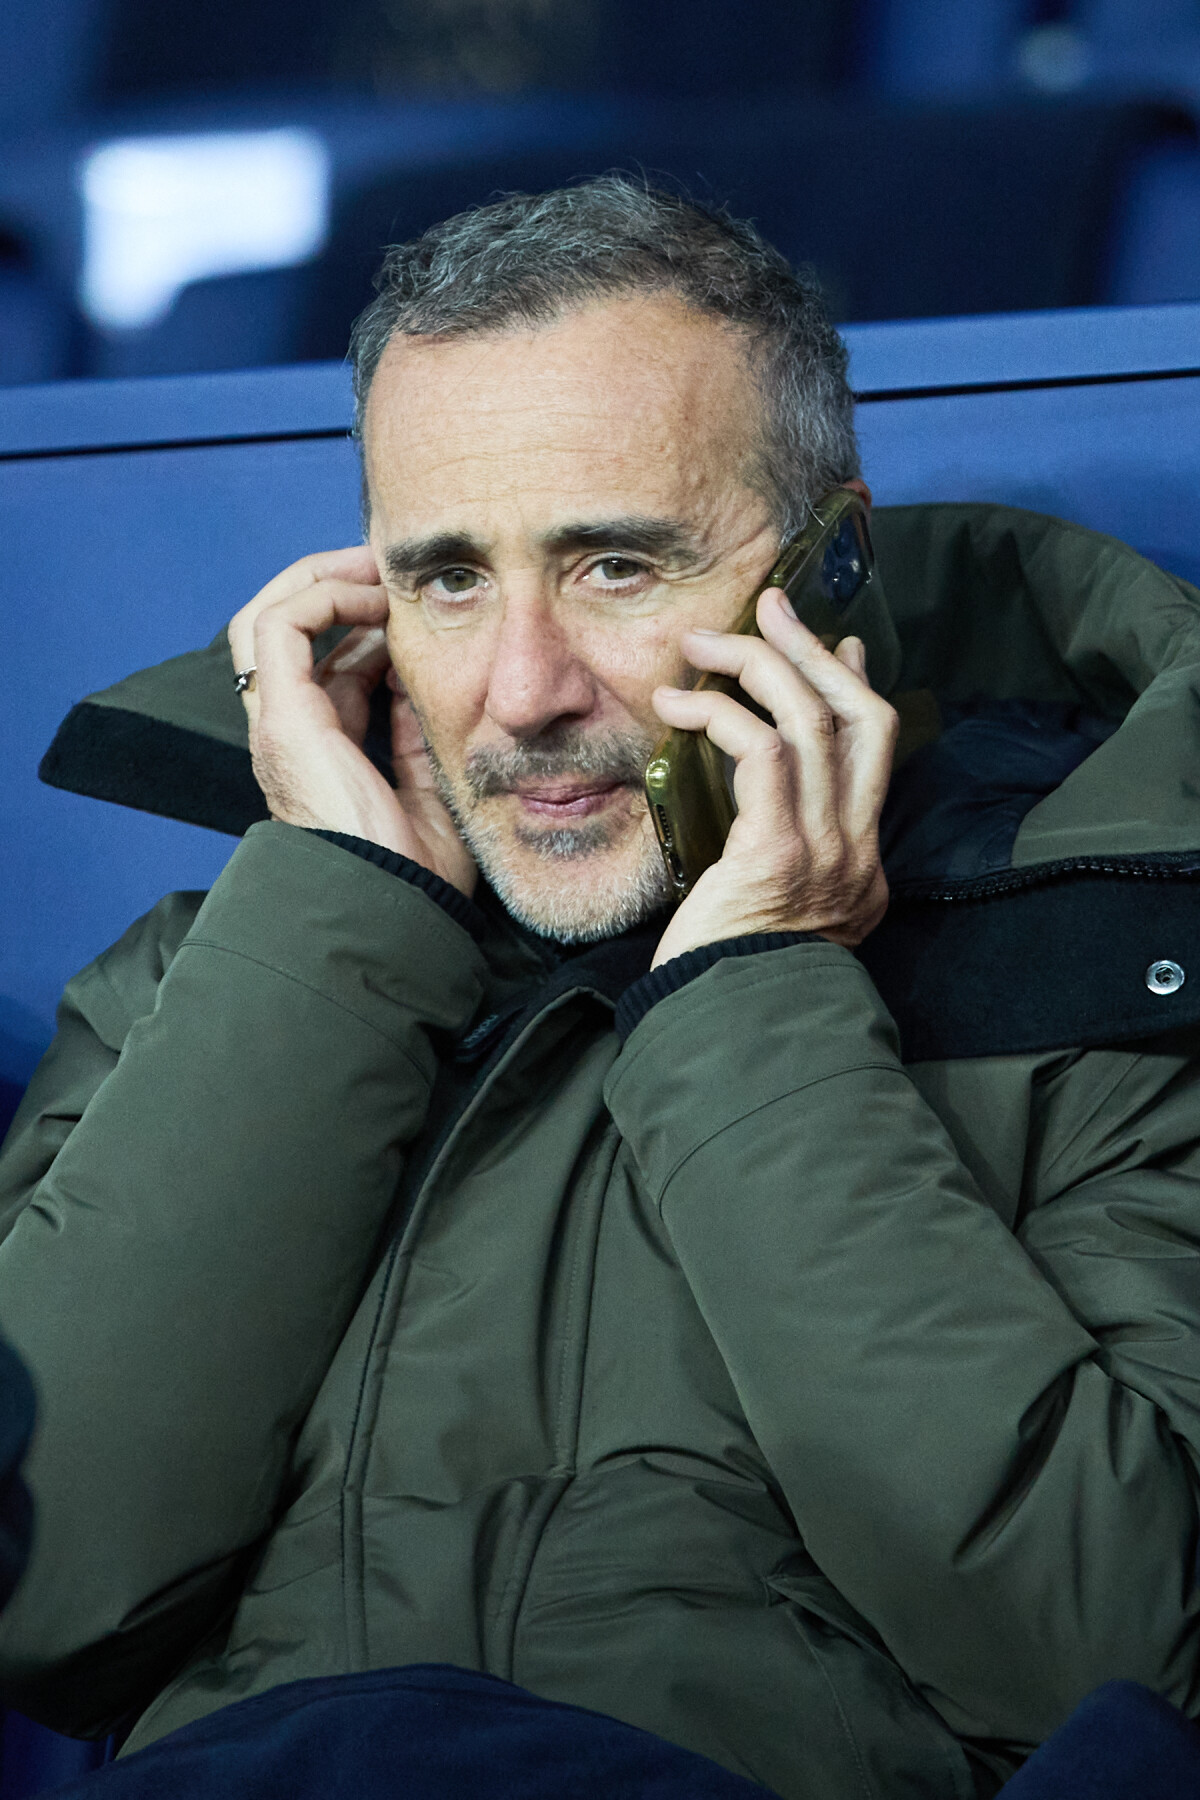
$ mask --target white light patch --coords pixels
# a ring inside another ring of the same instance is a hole
[[[330,158],[321,139],[308,131],[287,129],[132,138],[104,144],[90,153],[79,172],[84,211],[84,252],[80,296],[86,314],[98,326],[120,329],[144,328],[165,316],[183,286],[202,278],[292,265],[318,252],[328,232]]]

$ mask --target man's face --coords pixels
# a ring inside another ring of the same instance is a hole
[[[685,626],[727,629],[771,567],[779,545],[766,502],[749,484],[762,407],[737,335],[672,296],[635,296],[575,309],[545,328],[447,339],[397,337],[384,352],[372,385],[363,437],[372,506],[371,542],[390,600],[388,635],[393,663],[424,731],[439,786],[478,862],[512,914],[548,936],[577,941],[610,935],[654,911],[669,895],[640,782],[645,762],[663,730],[650,701],[657,684],[688,685],[691,676],[678,642]]]

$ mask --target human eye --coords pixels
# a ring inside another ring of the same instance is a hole
[[[432,599],[442,602],[459,600],[466,596],[472,596],[482,584],[482,577],[478,571],[466,566],[453,566],[440,570],[429,578],[425,584],[426,591]]]
[[[597,559],[588,567],[588,577],[600,590],[621,591],[630,591],[642,585],[648,574],[645,565],[633,558],[615,553]]]

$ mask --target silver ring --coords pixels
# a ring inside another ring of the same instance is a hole
[[[250,689],[258,670],[253,666],[244,670],[236,672],[234,678],[234,692],[239,695]]]

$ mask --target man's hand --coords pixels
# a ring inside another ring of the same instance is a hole
[[[435,788],[419,725],[392,673],[385,635],[387,601],[370,548],[364,546],[306,556],[276,577],[231,621],[228,632],[235,670],[255,669],[255,679],[244,693],[254,770],[272,817],[283,822],[345,832],[406,855],[471,896],[477,878],[475,865]],[[391,714],[395,789],[379,774],[362,750],[372,692],[385,677],[393,687]],[[336,624],[352,628],[329,655],[314,666],[311,640]]]
[[[684,650],[695,667],[732,676],[776,721],[772,728],[732,698],[717,692],[658,688],[654,695],[655,710],[668,726],[702,731],[735,762],[734,793],[738,810],[721,859],[704,872],[674,915],[656,951],[655,966],[709,942],[759,932],[812,931],[851,948],[863,940],[883,917],[889,896],[879,857],[878,823],[889,780],[898,723],[894,710],[868,686],[861,641],[846,638],[832,654],[794,616],[780,589],[764,592],[756,611],[762,638],[694,631],[684,636]]]

